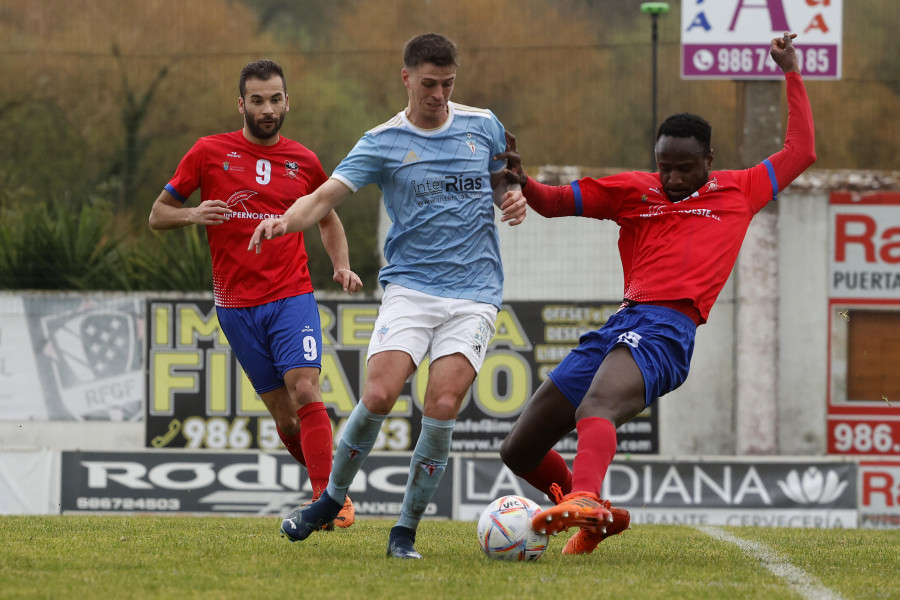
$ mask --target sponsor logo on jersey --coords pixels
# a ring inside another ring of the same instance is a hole
[[[232,194],[226,202],[228,206],[233,212],[229,215],[229,219],[247,219],[262,220],[270,218],[277,218],[281,216],[280,214],[259,213],[251,211],[246,204],[249,200],[259,193],[251,190],[241,190]]]
[[[473,192],[482,190],[484,186],[481,177],[471,177],[460,174],[458,175],[447,175],[440,179],[428,179],[424,181],[411,181],[410,183],[414,189],[414,194],[417,199],[422,199],[447,193]],[[449,199],[447,196],[433,201],[440,201]]]
[[[234,210],[249,211],[245,203],[245,202],[257,194],[257,192],[250,190],[240,190],[240,191],[233,193],[226,202],[229,208]]]

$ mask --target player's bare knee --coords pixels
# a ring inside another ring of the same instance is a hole
[[[298,405],[303,406],[310,403],[320,401],[321,397],[319,385],[318,381],[311,381],[303,379],[299,379],[292,385],[291,394],[294,400]]]
[[[291,414],[277,414],[273,415],[275,419],[278,430],[284,435],[288,437],[292,437],[298,433],[300,429],[300,420],[296,413]]]
[[[456,418],[459,410],[460,402],[455,397],[449,396],[443,396],[426,403],[424,410],[425,416],[442,421],[453,420]]]
[[[366,409],[375,414],[384,415],[389,414],[397,398],[386,393],[384,389],[376,386],[371,386],[366,388],[364,395],[363,402]]]

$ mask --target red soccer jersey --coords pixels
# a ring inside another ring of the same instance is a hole
[[[202,200],[223,200],[234,211],[227,222],[206,228],[211,252],[215,304],[227,308],[253,306],[313,291],[302,232],[283,236],[266,242],[266,251],[258,254],[247,250],[248,241],[261,220],[282,215],[298,198],[313,191],[327,179],[317,156],[299,143],[283,137],[273,146],[264,146],[247,141],[239,131],[200,138],[184,157],[166,188],[174,196],[183,202],[199,187]]]
[[[705,322],[736,261],[743,240],[753,216],[815,160],[813,122],[808,99],[799,74],[788,73],[786,77],[789,114],[784,148],[758,165],[747,170],[711,172],[708,180],[694,195],[675,203],[666,196],[658,173],[630,172],[597,179],[585,178],[563,187],[555,188],[529,180],[525,192],[529,205],[545,216],[577,215],[614,221],[620,226],[619,247],[625,281],[624,298],[639,302],[668,302],[689,301],[699,312],[701,324]]]
[[[600,179],[584,179],[574,184],[576,201],[580,191],[584,203],[583,216],[612,219],[621,227],[618,244],[625,280],[624,298],[640,302],[690,300],[700,314],[701,322],[705,322],[712,306],[730,274],[751,219],[772,197],[772,189],[765,166],[760,165],[745,171],[719,171],[710,173],[710,179],[697,193],[677,203],[670,201],[663,191],[658,173],[631,172]]]

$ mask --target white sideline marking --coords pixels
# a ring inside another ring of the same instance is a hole
[[[737,545],[741,550],[759,560],[762,565],[775,575],[783,579],[798,593],[804,598],[811,600],[843,600],[841,595],[826,587],[814,577],[808,574],[803,570],[789,563],[786,559],[764,544],[755,541],[739,538],[718,527],[710,526],[698,526],[698,530],[714,538]]]

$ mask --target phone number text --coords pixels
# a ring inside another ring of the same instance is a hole
[[[768,46],[754,45],[694,45],[684,45],[683,52],[683,73],[684,77],[773,78],[781,78],[781,71],[770,55]],[[833,45],[817,46],[795,47],[800,68],[804,77],[832,78],[837,76],[838,59],[837,46]]]
[[[181,501],[177,498],[156,498],[150,497],[146,498],[116,497],[78,497],[76,501],[76,507],[80,510],[115,511],[179,511]]]
[[[853,420],[829,421],[828,449],[830,453],[876,455],[900,455],[900,422],[892,421],[866,420]]]

